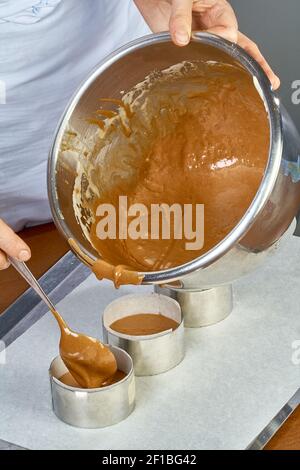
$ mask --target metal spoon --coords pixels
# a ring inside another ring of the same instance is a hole
[[[61,331],[61,335],[59,348],[61,357],[67,368],[78,384],[84,388],[95,388],[99,387],[109,378],[114,375],[117,370],[117,362],[111,350],[95,338],[74,332],[68,326],[48,297],[43,290],[37,280],[33,275],[25,263],[19,261],[11,257],[7,257],[12,265],[35,291],[46,304],[54,316],[57,321]]]

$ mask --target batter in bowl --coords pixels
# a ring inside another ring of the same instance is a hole
[[[142,272],[163,270],[184,264],[204,254],[226,237],[241,219],[249,207],[259,188],[268,159],[270,139],[269,125],[266,110],[249,74],[238,65],[201,61],[180,63],[160,72],[154,72],[124,95],[121,101],[113,100],[101,100],[98,117],[92,121],[100,126],[92,151],[81,155],[73,201],[78,220],[83,225],[92,244],[106,264],[100,262],[94,270],[99,278],[104,277],[113,278],[107,272],[107,265]],[[118,234],[119,206],[119,196],[127,196],[128,206],[141,203],[148,208],[151,215],[151,204],[181,205],[190,204],[194,209],[197,204],[204,204],[204,244],[200,249],[186,250],[187,238],[175,239],[172,226],[170,239],[158,238],[123,239],[119,238],[100,240],[97,235],[97,225],[102,218],[95,214],[100,204],[112,204],[116,209],[116,221]]]

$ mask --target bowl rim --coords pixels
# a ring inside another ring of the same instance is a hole
[[[270,131],[270,141],[269,156],[264,175],[257,192],[251,204],[239,222],[227,236],[211,249],[199,257],[179,266],[159,271],[145,272],[139,272],[143,277],[143,284],[153,284],[175,281],[191,273],[207,267],[227,253],[246,234],[262,211],[272,192],[280,169],[283,144],[283,133],[279,99],[274,92],[267,76],[259,64],[244,50],[239,46],[214,34],[203,32],[194,32],[190,41],[214,47],[226,53],[232,58],[241,64],[246,71],[252,75],[256,88],[264,103],[268,116]],[[49,153],[47,182],[48,186],[48,196],[53,219],[58,229],[66,239],[74,238],[61,214],[55,183],[56,164],[62,136],[74,110],[83,95],[98,76],[114,63],[125,56],[139,49],[161,43],[171,42],[171,37],[169,33],[153,33],[128,43],[107,56],[93,69],[74,94],[66,108],[60,120],[55,133],[53,143]],[[81,243],[77,242],[84,253],[96,260],[94,255],[85,248]]]

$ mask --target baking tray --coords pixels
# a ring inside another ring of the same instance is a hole
[[[300,238],[293,237],[288,245],[260,270],[234,283],[235,297],[235,307],[231,316],[220,324],[201,329],[186,330],[187,356],[185,363],[197,355],[199,362],[199,371],[193,377],[194,384],[184,384],[199,388],[191,394],[189,388],[185,391],[177,384],[172,392],[172,384],[184,375],[184,369],[177,368],[156,378],[137,378],[138,395],[137,408],[129,419],[102,434],[102,430],[77,430],[58,421],[52,413],[48,388],[47,366],[57,351],[58,333],[47,309],[30,289],[13,304],[0,318],[0,337],[6,344],[7,365],[0,365],[0,449],[33,448],[110,448],[180,449],[225,448],[262,449],[299,404],[300,396],[299,385],[300,381],[299,366],[292,364],[292,343],[300,338],[299,312],[300,266]],[[142,290],[149,291],[150,287],[125,287],[116,292],[109,282],[98,283],[85,267],[69,252],[41,278],[41,282],[44,288],[70,323],[76,329],[81,328],[86,333],[100,336],[100,314],[106,304],[119,295]],[[168,396],[173,401],[174,413],[182,412],[191,419],[190,423],[181,419],[180,415],[176,416],[177,426],[169,425],[174,415],[161,410],[170,407],[163,386],[168,386]],[[38,361],[36,348],[39,338],[37,327],[44,332],[48,331],[49,337],[44,339],[45,348],[39,352]],[[174,429],[173,440],[165,437],[159,446],[155,438],[156,430],[162,430],[166,437],[170,429]],[[31,396],[38,381],[43,382],[42,400],[37,396],[34,406]],[[33,365],[28,374],[22,375],[22,357],[30,358]],[[84,311],[80,316],[74,306],[84,306]],[[151,427],[149,416],[156,421],[156,427]],[[129,443],[123,436],[130,432]],[[199,426],[194,424],[193,419],[199,419]],[[85,300],[83,304],[79,303],[80,298]],[[17,359],[22,348],[22,355]],[[222,372],[224,376],[220,382]]]

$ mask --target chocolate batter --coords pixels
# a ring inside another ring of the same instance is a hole
[[[117,287],[122,284],[141,284],[143,277],[142,272],[166,269],[183,264],[202,255],[222,240],[238,223],[250,205],[260,185],[268,159],[270,135],[267,115],[262,101],[253,84],[252,79],[240,66],[200,61],[199,62],[178,64],[164,71],[153,73],[124,96],[122,100],[102,100],[118,108],[97,110],[98,118],[93,120],[99,127],[99,135],[91,153],[84,153],[79,181],[80,188],[74,187],[74,195],[81,194],[81,207],[85,214],[78,221],[88,221],[90,240],[102,259],[95,261],[86,256],[73,241],[69,241],[72,247],[91,268],[99,279],[106,278],[112,279]],[[96,228],[100,218],[95,214],[99,204],[111,203],[116,209],[118,222],[119,196],[128,196],[128,205],[143,204],[150,210],[151,204],[193,204],[205,204],[204,247],[198,250],[186,250],[187,239],[177,240],[171,235],[170,240],[158,239],[111,239],[101,240],[97,237]],[[55,310],[55,316],[61,328],[60,354],[69,371],[61,380],[75,383],[84,388],[93,388],[111,384],[123,377],[110,350],[96,339],[72,332]],[[148,335],[177,328],[179,323],[161,315],[149,314],[139,314],[120,319],[112,324],[111,328],[118,332],[133,335]]]
[[[202,255],[221,241],[235,227],[249,207],[260,185],[268,159],[270,138],[268,119],[263,103],[248,73],[237,65],[198,61],[200,62],[178,64],[164,71],[153,73],[124,96],[112,115],[103,110],[99,113],[107,118],[100,121],[99,135],[92,152],[83,157],[81,172],[81,204],[86,214],[90,214],[89,233],[90,240],[104,261],[94,262],[93,269],[98,278],[109,277],[118,285],[128,281],[123,274],[124,265],[127,272],[137,271],[142,272],[166,269],[183,264]],[[204,247],[198,250],[186,250],[187,239],[177,240],[172,236],[170,240],[132,239],[113,239],[99,240],[96,234],[96,228],[100,218],[95,215],[96,209],[101,202],[115,205],[118,220],[118,200],[120,195],[128,195],[128,204],[141,203],[150,209],[151,204],[201,204],[205,205],[204,236]],[[143,278],[133,274],[134,283],[140,283]]]
[[[59,344],[60,355],[74,380],[83,388],[96,388],[101,386],[115,374],[117,370],[117,362],[111,350],[96,339],[70,330],[66,323],[56,310],[51,310],[58,323],[61,331],[60,346]]]
[[[117,332],[129,335],[136,336],[153,335],[165,331],[171,330],[175,330],[179,325],[179,323],[172,319],[161,314],[136,314],[127,316],[116,321],[111,324],[109,327]]]
[[[77,388],[85,388],[79,385],[79,384],[70,373],[69,371],[59,378],[59,381],[66,385]],[[118,382],[122,380],[126,375],[123,371],[117,370],[114,375],[111,376],[111,377],[101,384],[101,388],[104,387],[111,385]]]
[[[124,266],[120,265],[115,266],[103,260],[99,259],[95,261],[84,253],[73,239],[68,239],[68,242],[71,248],[83,262],[89,266],[99,280],[101,280],[105,278],[113,281],[116,288],[118,288],[122,285],[130,284],[133,285],[137,285],[141,284],[144,276],[134,271],[129,267]]]

